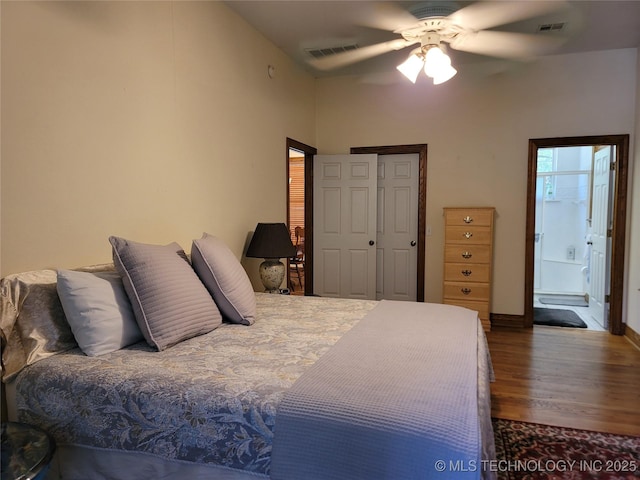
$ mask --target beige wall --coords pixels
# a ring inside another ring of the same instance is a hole
[[[429,85],[422,77],[415,86],[405,81],[378,86],[349,77],[318,80],[317,101],[317,142],[320,154],[345,153],[353,146],[390,145],[420,143],[428,143],[427,194],[427,223],[433,230],[426,247],[426,301],[440,302],[442,297],[443,206],[495,206],[497,210],[495,242],[493,313],[520,315],[524,312],[525,205],[527,180],[527,151],[529,138],[633,133],[637,82],[636,48],[610,51],[548,57],[493,76],[484,76],[460,67],[458,77],[440,86]]]
[[[314,79],[300,70],[279,50],[219,2],[2,2],[2,91],[1,274],[46,267],[71,267],[110,260],[109,235],[117,235],[143,242],[162,243],[177,241],[189,252],[192,240],[206,231],[221,236],[240,257],[248,235],[258,221],[286,221],[286,136],[315,145]],[[277,67],[274,80],[266,76],[269,63]],[[257,270],[258,261],[250,260],[250,271]]]
[[[635,138],[632,138],[630,149],[630,177],[632,185],[632,197],[629,204],[629,214],[630,222],[629,231],[628,280],[628,294],[626,300],[627,323],[636,333],[640,333],[640,140],[640,54],[637,65],[636,86],[636,97]]]

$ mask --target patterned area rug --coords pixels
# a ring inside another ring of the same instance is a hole
[[[500,419],[493,419],[497,459],[494,470],[499,480],[546,480],[567,479],[572,480],[595,479],[602,480],[635,479],[640,478],[640,437],[625,436]]]

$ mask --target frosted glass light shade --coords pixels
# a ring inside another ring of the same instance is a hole
[[[419,55],[413,54],[408,57],[406,61],[396,67],[399,71],[413,83],[415,83],[418,75],[424,64],[423,60]]]
[[[441,49],[437,47],[434,47],[429,49],[426,55],[425,62],[425,74],[432,78],[436,77],[442,70],[451,65],[450,59],[447,55],[443,53]]]
[[[447,81],[457,74],[457,70],[450,65],[448,65],[440,71],[437,75],[433,77],[433,81],[434,85],[438,85]]]

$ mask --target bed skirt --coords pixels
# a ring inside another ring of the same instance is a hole
[[[213,465],[171,460],[143,453],[111,450],[77,445],[64,445],[58,446],[49,471],[46,480],[88,480],[137,480],[144,479],[165,480],[169,479],[210,480],[268,480],[269,476]]]

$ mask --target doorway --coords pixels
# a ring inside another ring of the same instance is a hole
[[[614,145],[598,146],[575,146],[538,149],[537,164],[534,284],[534,314],[565,315],[567,309],[576,314],[587,328],[595,330],[605,330],[607,323],[607,310],[603,301],[603,294],[608,284],[605,273],[611,255],[607,248],[606,230],[610,222],[610,183],[613,179],[609,166]],[[604,242],[600,242],[602,232],[605,233]],[[593,248],[594,242],[597,246],[604,243],[600,248]]]
[[[287,223],[293,243],[296,247],[296,256],[288,260],[287,277],[287,286],[294,295],[313,295],[313,260],[312,256],[313,248],[313,157],[317,153],[317,149],[287,137],[286,141],[287,217]],[[302,237],[299,236],[302,228]]]
[[[539,298],[541,294],[552,300],[558,294],[586,298],[590,317],[598,318],[603,328],[615,334],[623,334],[622,313],[628,148],[629,135],[558,138],[529,140],[529,155],[525,280],[525,327],[533,327],[534,303],[540,308]]]
[[[304,295],[305,273],[305,235],[304,200],[305,196],[304,181],[304,152],[291,148],[289,149],[288,176],[288,219],[287,223],[291,240],[295,248],[295,255],[289,259],[288,272],[288,287],[292,295]]]

